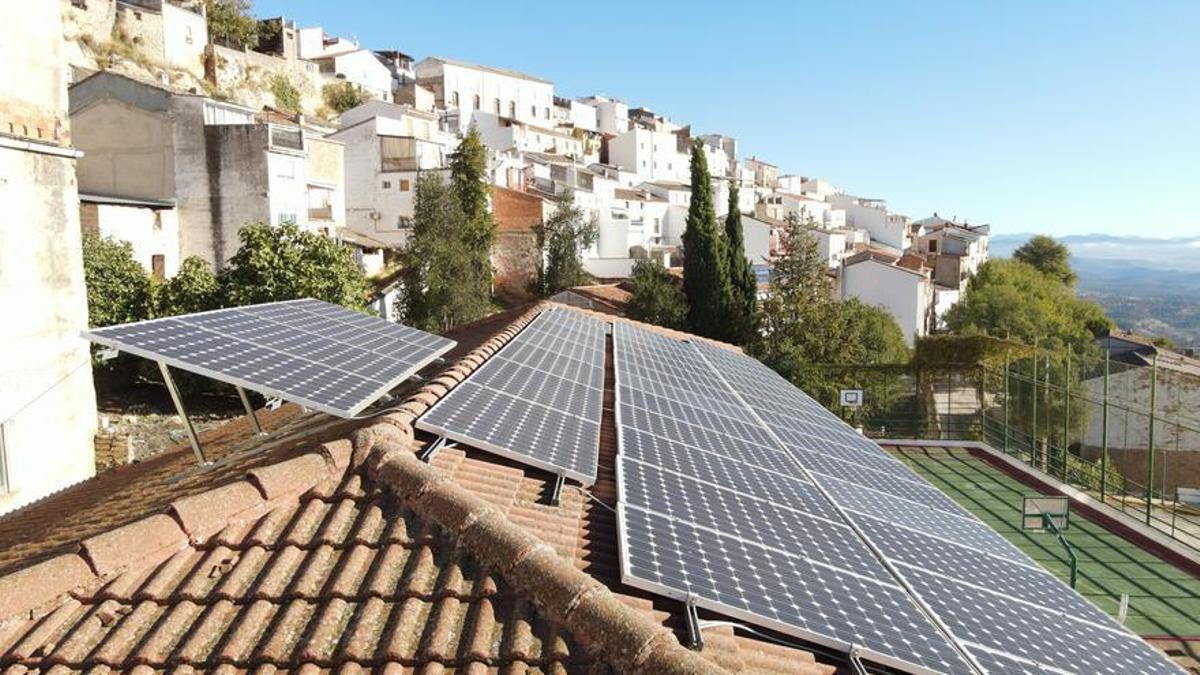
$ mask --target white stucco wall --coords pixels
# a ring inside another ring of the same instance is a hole
[[[553,100],[553,83],[521,77],[516,75],[464,64],[446,62],[436,58],[427,58],[416,64],[415,71],[418,80],[429,78],[439,79],[443,90],[443,106],[460,111],[459,127],[465,129],[470,127],[472,114],[477,110],[493,112],[498,100],[502,115],[509,115],[522,122],[545,125],[551,124]],[[476,96],[479,103],[475,105]]]
[[[150,274],[153,270],[153,256],[163,255],[165,277],[170,278],[177,273],[180,262],[178,213],[173,209],[154,209],[145,207],[108,204],[86,205],[82,208],[95,207],[98,231],[100,237],[111,237],[131,244],[134,257]]]
[[[929,308],[931,288],[928,281],[903,269],[873,260],[869,260],[843,267],[841,285],[843,298],[857,298],[866,304],[882,308],[894,317],[904,333],[907,344],[911,347],[915,343],[915,338],[926,334],[925,318]]]

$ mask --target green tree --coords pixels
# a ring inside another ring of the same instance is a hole
[[[1073,285],[1077,278],[1069,263],[1069,249],[1063,244],[1048,236],[1042,235],[1036,235],[1014,251],[1013,258],[1030,265],[1042,272],[1058,279],[1068,285]]]
[[[176,275],[158,286],[155,296],[155,315],[161,317],[206,311],[220,307],[222,302],[219,282],[208,262],[198,256],[190,256],[182,262]]]
[[[282,110],[295,113],[300,111],[301,103],[301,98],[299,90],[295,87],[287,76],[282,74],[274,74],[271,79],[271,91],[275,99],[276,105]]]
[[[153,311],[152,280],[143,267],[134,259],[131,244],[110,238],[103,238],[86,232],[83,236],[83,264],[88,303],[88,318],[90,327],[100,327],[125,323],[151,318]]]
[[[1031,344],[1037,343],[1044,348],[1057,351],[1069,348],[1079,356],[1094,351],[1094,338],[1105,333],[1112,325],[1099,306],[1092,302],[1078,298],[1071,287],[1063,283],[1060,276],[1044,273],[1032,265],[1018,260],[997,259],[986,262],[969,282],[962,299],[947,312],[946,320],[949,330],[964,335],[984,335]]]
[[[687,314],[687,301],[676,278],[657,260],[640,260],[634,266],[630,280],[632,292],[627,308],[627,315],[632,319],[673,329],[685,329]]]
[[[327,236],[302,230],[292,222],[276,226],[259,223],[243,227],[239,234],[241,245],[220,277],[222,293],[227,302],[233,306],[308,297],[356,309],[365,308],[370,286],[354,258],[352,249]]]
[[[472,264],[459,272],[472,274],[474,283],[478,284],[480,294],[490,295],[492,281],[491,254],[495,239],[495,224],[488,207],[490,188],[487,167],[487,152],[476,129],[471,129],[450,159],[451,183],[458,200],[463,218],[461,235],[472,255]]]
[[[744,233],[739,205],[738,185],[731,182],[729,193],[728,210],[725,220],[725,235],[729,265],[729,272],[733,290],[732,302],[729,317],[731,321],[731,332],[739,343],[744,343],[752,338],[754,331],[754,320],[757,303],[758,283],[751,264],[745,254]]]
[[[565,191],[554,197],[555,210],[550,218],[533,227],[542,256],[542,264],[539,268],[538,283],[540,293],[547,298],[564,289],[589,283],[591,277],[583,267],[582,252],[596,242],[599,228],[594,220],[585,220],[583,210],[575,205],[571,191]]]
[[[208,31],[211,40],[229,47],[252,49],[257,46],[259,37],[259,22],[250,14],[250,0],[205,0]]]
[[[733,302],[733,289],[730,278],[729,262],[724,235],[718,227],[713,201],[711,179],[701,145],[698,140],[693,146],[691,157],[691,200],[682,239],[684,251],[684,289],[688,302],[688,322],[692,331],[703,336],[719,339],[730,339],[732,329],[728,314]]]
[[[455,190],[437,172],[421,173],[416,182],[413,230],[402,256],[403,292],[396,306],[406,323],[419,328],[440,332],[483,316],[489,310],[489,299],[485,289],[482,293],[477,278],[469,272],[476,261],[474,252],[462,235],[464,218]]]
[[[892,315],[883,309],[865,304],[855,298],[841,302],[842,308],[847,316],[849,332],[858,338],[864,349],[866,362],[873,364],[903,364],[909,361],[911,354],[906,342],[903,330]]]
[[[372,97],[366,92],[350,82],[344,80],[325,85],[322,89],[322,96],[326,105],[336,113],[340,114],[368,102]]]

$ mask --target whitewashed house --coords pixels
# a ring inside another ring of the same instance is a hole
[[[827,196],[827,200],[834,208],[844,210],[846,214],[845,219],[846,226],[865,230],[869,233],[872,243],[893,249],[897,253],[906,249],[909,245],[908,228],[904,221],[890,219],[885,200],[864,198],[838,193]]]
[[[160,280],[175,276],[181,263],[178,214],[172,200],[143,199],[80,193],[79,216],[83,231],[129,243],[134,257],[148,273]]]
[[[298,57],[315,63],[320,74],[328,81],[345,81],[353,84],[373,97],[383,101],[391,101],[395,84],[395,74],[373,51],[361,48],[356,41],[328,36],[322,27],[312,27],[298,30]]]
[[[690,153],[687,148],[680,148],[679,137],[674,133],[663,131],[652,131],[637,126],[609,140],[607,163],[636,173],[642,181],[667,181],[690,182]]]
[[[928,334],[932,322],[935,301],[934,294],[934,285],[927,269],[883,252],[869,250],[851,256],[844,261],[840,282],[842,299],[856,298],[866,304],[884,309],[894,317],[905,335],[906,342],[911,348],[916,338]]]
[[[405,106],[380,102],[370,102],[342,114],[342,129],[330,136],[345,145],[346,185],[346,224],[349,229],[390,246],[399,247],[406,242],[414,212],[416,180],[420,171],[446,168],[448,156],[455,146],[454,136],[440,129],[437,116]]]
[[[433,93],[438,107],[446,110],[449,115],[452,130],[467,129],[471,126],[473,114],[479,110],[527,124],[553,127],[553,82],[513,70],[473,64],[439,57],[429,57],[417,63],[414,68],[417,84]]]
[[[554,120],[557,125],[593,132],[599,131],[598,124],[597,107],[581,100],[554,96]]]
[[[618,135],[630,130],[629,109],[625,102],[599,95],[580,98],[582,103],[592,106],[596,109],[597,121],[597,129],[601,134]]]
[[[533,124],[489,112],[477,111],[472,118],[472,124],[479,133],[481,141],[490,149],[502,152],[510,151],[525,152],[541,152],[561,155],[582,161],[584,157],[584,144],[582,139],[570,133],[542,124]]]

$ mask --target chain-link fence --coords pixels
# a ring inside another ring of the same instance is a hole
[[[838,387],[809,392],[846,421],[874,437],[952,440],[980,440],[1155,527],[1200,551],[1200,372],[1194,361],[1170,356],[1127,356],[1119,360],[1102,355],[1084,359],[1025,348],[997,363],[952,366],[882,365],[821,366],[824,375]],[[842,407],[839,388],[863,389],[863,401],[860,407]]]

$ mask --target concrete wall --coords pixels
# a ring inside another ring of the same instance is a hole
[[[1155,387],[1155,447],[1161,449],[1200,451],[1200,378],[1159,367]],[[1149,447],[1151,368],[1130,366],[1122,363],[1115,363],[1110,367],[1108,441],[1110,449],[1144,449]],[[1088,415],[1088,425],[1084,439],[1085,444],[1100,447],[1103,439],[1103,425],[1100,404],[1093,404]],[[1102,376],[1083,381],[1091,401],[1102,401],[1104,384]],[[1199,482],[1186,487],[1200,487]]]
[[[204,126],[202,134],[205,144],[203,184],[206,188],[209,219],[188,219],[183,222],[183,242],[205,240],[205,229],[210,248],[200,254],[220,268],[236,251],[239,245],[238,233],[243,225],[259,222],[274,223],[270,198],[272,177],[267,164],[267,127],[263,125]]]
[[[113,98],[101,98],[72,113],[72,124],[75,130],[76,146],[86,154],[76,163],[80,192],[134,198],[167,200],[175,197],[175,154],[173,128],[170,118],[165,112],[151,112]]]
[[[0,48],[7,74],[0,81],[0,129],[28,141],[0,138],[0,199],[6,216],[0,226],[0,304],[9,320],[0,322],[0,418],[6,463],[7,486],[0,486],[0,514],[91,476],[94,470],[93,434],[96,428],[96,407],[87,342],[78,336],[87,323],[74,158],[68,133],[66,77],[60,10],[58,2],[28,3],[0,3],[0,24],[10,27]]]

